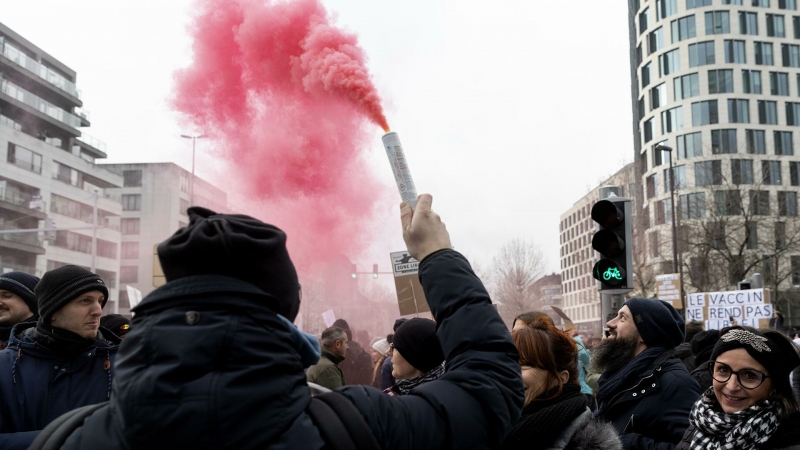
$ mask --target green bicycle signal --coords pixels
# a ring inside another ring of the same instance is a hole
[[[622,280],[623,277],[622,277],[618,268],[614,267],[614,268],[610,267],[604,272],[603,277],[604,281],[608,281],[612,279],[618,280]]]
[[[593,269],[593,277],[598,280],[603,282],[611,286],[618,286],[624,282],[625,278],[625,274],[624,269],[611,260],[600,260],[595,265]]]

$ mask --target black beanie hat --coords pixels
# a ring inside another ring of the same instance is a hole
[[[104,297],[101,307],[105,306],[109,296],[107,287],[99,276],[81,267],[74,265],[66,265],[45,273],[35,288],[35,293],[38,299],[38,307],[41,322],[49,326],[51,316],[68,303],[82,294],[92,291],[100,291]]]
[[[343,319],[336,319],[332,325],[332,327],[337,327],[342,329],[346,334],[348,338],[348,341],[352,341],[352,333],[348,323]]]
[[[634,298],[627,300],[623,306],[627,305],[630,310],[637,329],[644,343],[649,347],[675,347],[682,343],[685,337],[685,321],[671,304],[661,300],[641,298]]]
[[[404,359],[417,369],[426,373],[443,362],[445,358],[439,341],[436,335],[436,325],[434,321],[422,318],[415,318],[408,320],[398,327],[394,336],[392,346],[398,350]]]
[[[696,366],[699,366],[709,360],[712,351],[719,338],[719,330],[706,330],[695,335],[690,344],[691,352],[694,356]]]
[[[0,275],[0,290],[5,290],[13,293],[17,295],[23,300],[34,315],[38,314],[38,304],[34,289],[40,280],[38,277],[22,272],[9,272]]]
[[[286,248],[286,235],[278,228],[246,215],[231,215],[219,214],[201,207],[192,207],[187,210],[191,222],[157,247],[157,251],[167,282],[189,276],[215,274],[228,276],[251,283],[278,300],[269,307],[292,322],[296,318],[300,303],[300,287],[296,271]]]
[[[108,329],[113,332],[116,336],[121,337],[125,336],[130,329],[130,321],[124,316],[117,314],[110,314],[108,315],[103,315],[100,320],[100,326]]]
[[[409,319],[406,318],[399,318],[395,320],[393,327],[393,331],[396,332],[399,327]]]
[[[797,350],[789,339],[780,332],[772,330],[764,331],[738,326],[724,328],[720,332],[720,337],[715,345],[711,355],[711,360],[715,360],[722,354],[728,351],[740,348],[744,348],[751,357],[763,365],[769,373],[767,374],[777,383],[788,382],[788,378],[793,369],[800,364],[800,357]]]

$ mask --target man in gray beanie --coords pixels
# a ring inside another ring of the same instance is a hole
[[[597,417],[613,424],[620,435],[625,449],[671,449],[680,441],[689,424],[688,417],[693,404],[701,396],[700,388],[680,360],[674,356],[674,348],[683,341],[685,334],[684,320],[669,303],[659,300],[640,298],[631,298],[625,303],[616,316],[606,324],[610,334],[592,350],[592,372],[602,373],[598,383],[597,400],[598,404]]]
[[[46,425],[64,413],[80,407],[105,401],[109,398],[112,386],[114,358],[120,341],[113,333],[100,327],[100,317],[108,296],[108,288],[99,276],[78,266],[66,265],[45,273],[32,292],[40,315],[38,321],[22,322],[14,328],[6,349],[0,352],[0,428],[0,449],[26,449]],[[2,280],[2,286],[9,286],[8,280]]]

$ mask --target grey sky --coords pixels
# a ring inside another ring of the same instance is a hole
[[[439,0],[322,0],[328,10],[338,16],[337,24],[357,34],[370,59],[369,67],[382,97],[392,129],[400,133],[419,191],[435,194],[434,206],[447,223],[456,247],[486,266],[498,247],[517,236],[538,242],[547,256],[550,271],[559,271],[558,217],[591,188],[632,159],[627,3],[614,1],[580,0],[574,2]],[[191,160],[190,143],[177,135],[194,131],[181,128],[167,106],[174,70],[191,62],[190,43],[185,28],[190,19],[192,1],[185,0],[3,0],[2,22],[77,71],[86,109],[92,113],[90,134],[108,144],[109,162],[173,161],[188,168]],[[381,149],[380,130],[375,127],[373,167],[391,184],[391,173]],[[198,156],[198,174],[213,177],[213,156]],[[376,245],[376,255],[403,248],[397,233],[393,241]],[[396,216],[387,217],[387,226],[399,230]]]

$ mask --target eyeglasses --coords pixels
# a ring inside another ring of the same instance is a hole
[[[746,389],[755,389],[759,387],[769,375],[754,369],[743,369],[738,371],[734,371],[726,364],[715,361],[710,361],[708,367],[713,379],[718,382],[725,383],[735,374],[740,385]]]

